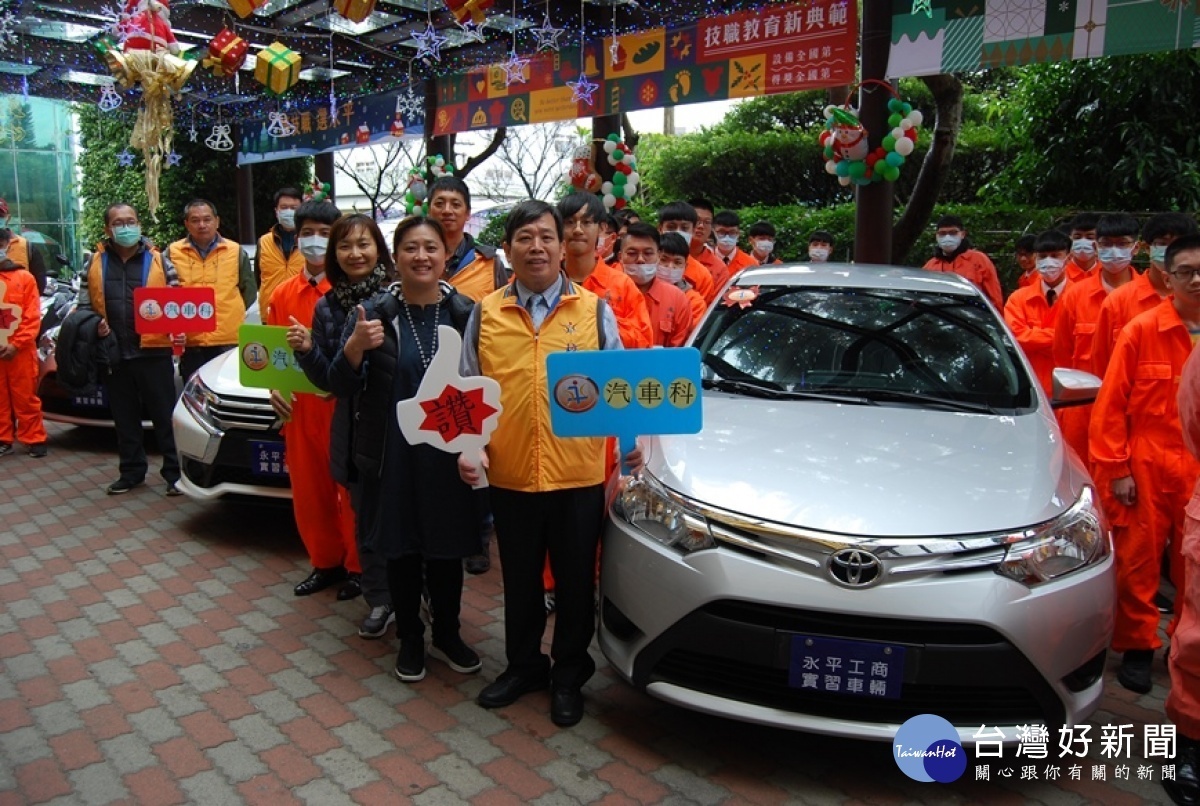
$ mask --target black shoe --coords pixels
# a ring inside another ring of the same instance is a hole
[[[402,682],[416,682],[421,680],[426,676],[425,663],[425,651],[423,637],[419,636],[401,639],[401,644],[393,674]]]
[[[38,443],[28,446],[27,454],[31,457],[36,458],[41,458],[46,457],[48,453],[48,449],[46,443]]]
[[[459,635],[455,635],[449,638],[435,639],[432,643],[430,649],[430,655],[446,663],[450,668],[459,673],[468,674],[478,672],[482,665],[478,654],[464,643]]]
[[[137,487],[142,485],[143,480],[133,481],[123,478],[119,478],[118,480],[109,485],[106,489],[106,494],[111,495],[118,495],[126,493]]]
[[[1200,742],[1179,734],[1177,752],[1175,759],[1175,780],[1163,779],[1162,786],[1173,802],[1182,806],[1192,806],[1200,803]]]
[[[551,696],[551,719],[554,724],[561,727],[570,727],[579,723],[583,717],[584,709],[584,697],[578,688],[562,687],[553,689]]]
[[[361,579],[361,574],[355,573],[349,573],[346,582],[339,590],[336,597],[338,601],[347,601],[356,598],[362,594]]]
[[[295,596],[306,596],[320,591],[346,579],[347,574],[343,567],[323,569],[315,568],[307,578],[295,586],[294,591]]]
[[[391,625],[395,623],[396,618],[392,605],[380,605],[372,608],[362,623],[358,632],[359,637],[370,639],[375,639],[383,637]]]
[[[165,494],[168,497],[175,497],[182,496],[183,492],[180,490],[175,481],[169,481],[167,484]]]
[[[491,566],[490,557],[486,554],[481,554],[468,557],[464,559],[463,564],[465,572],[472,575],[480,575],[489,571]]]
[[[479,705],[485,708],[494,708],[503,707],[511,704],[525,694],[549,688],[548,674],[530,677],[506,673],[502,673],[494,682],[483,689],[478,696],[477,701]]]
[[[1142,694],[1150,692],[1152,688],[1151,675],[1151,667],[1154,651],[1150,650],[1128,650],[1124,654],[1117,676],[1118,682],[1127,689]]]
[[[1155,604],[1160,614],[1170,614],[1174,612],[1174,599],[1160,592],[1155,594]]]
[[[13,445],[10,443],[0,443],[0,456],[4,456],[13,452]]]

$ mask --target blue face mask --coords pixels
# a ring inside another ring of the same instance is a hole
[[[141,236],[140,225],[133,225],[119,225],[113,227],[113,241],[119,246],[126,248],[132,247],[137,244]]]
[[[1167,249],[1167,245],[1150,245],[1150,261],[1156,266],[1160,268],[1165,267],[1165,254]]]

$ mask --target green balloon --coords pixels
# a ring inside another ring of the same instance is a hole
[[[898,168],[904,164],[905,160],[905,156],[895,152],[893,152],[886,155],[885,160],[887,164]]]
[[[890,134],[883,136],[881,144],[884,149],[889,152],[894,150],[896,143],[895,138]]]
[[[889,112],[898,113],[901,111],[899,99],[893,98],[888,101],[887,107]]]
[[[616,172],[612,178],[612,182],[614,186],[620,186],[626,184],[627,180],[627,176],[621,172]]]
[[[834,154],[833,148],[830,144],[825,147],[824,155],[827,160],[833,158]]]
[[[888,121],[889,129],[893,129],[900,126],[903,119],[901,115],[893,113],[893,114],[889,116]]]
[[[848,174],[851,178],[856,179],[864,177],[867,169],[865,162],[859,161],[854,161],[849,163]]]
[[[883,178],[888,181],[895,181],[899,176],[899,168],[890,164],[886,164],[881,171]]]
[[[903,102],[899,111],[901,115],[907,116],[912,110],[912,104],[905,102]]]
[[[614,133],[607,136],[607,140],[614,142],[619,142],[620,138],[618,134]]]

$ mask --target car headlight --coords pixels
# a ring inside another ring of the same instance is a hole
[[[219,402],[218,397],[204,383],[201,379],[199,373],[194,373],[185,385],[182,394],[182,399],[186,407],[196,420],[212,434],[219,435],[223,433],[211,413],[212,406]]]
[[[685,553],[712,548],[716,544],[705,519],[688,508],[680,498],[670,493],[650,476],[628,480],[619,492],[612,505],[613,514],[656,541]]]
[[[1111,545],[1106,521],[1096,504],[1095,490],[1086,486],[1077,502],[1066,512],[1054,520],[1016,538],[1007,548],[1004,559],[997,568],[997,572],[1029,587],[1037,586],[1101,562],[1111,554]]]

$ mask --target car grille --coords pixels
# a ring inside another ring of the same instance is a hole
[[[277,416],[269,402],[260,398],[254,398],[226,395],[218,395],[215,403],[209,406],[209,415],[217,426],[224,431],[237,428],[262,431],[269,430],[276,424]]]
[[[284,489],[290,488],[290,478],[258,475],[252,472],[251,467],[253,460],[250,442],[261,439],[263,435],[234,431],[225,434],[221,441],[215,460],[211,465],[207,465],[186,456],[182,457],[184,472],[192,483],[203,488],[211,488],[223,483],[248,485]],[[272,430],[267,439],[278,439],[278,433]]]
[[[1000,634],[985,626],[961,623],[891,619],[802,610],[737,601],[718,601],[688,615],[639,653],[633,680],[639,686],[661,681],[719,697],[812,716],[882,724],[898,724],[917,714],[934,713],[959,726],[1034,723],[1056,726],[1061,723],[1066,711],[1052,688],[1025,657]],[[797,634],[907,645],[912,656],[898,700],[797,689],[789,685],[788,663],[791,638]]]

